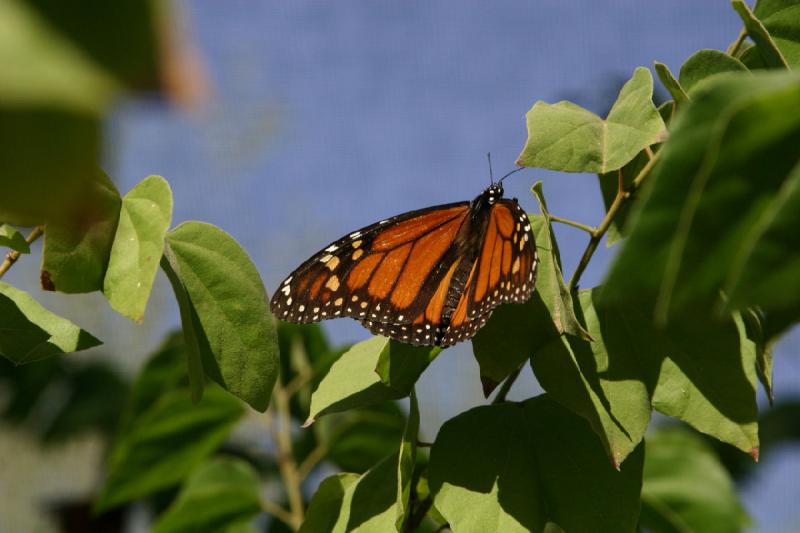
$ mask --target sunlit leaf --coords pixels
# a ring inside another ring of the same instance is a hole
[[[172,194],[168,183],[161,176],[150,176],[142,181],[124,196],[103,286],[103,290],[112,308],[128,318],[138,322],[142,321],[158,266],[163,252],[165,235],[172,219]]]
[[[18,252],[27,254],[30,253],[30,247],[25,238],[21,233],[11,226],[7,224],[0,224],[0,246],[5,247]]]
[[[606,173],[618,169],[630,161],[645,147],[657,142],[665,130],[664,124],[652,101],[653,83],[649,69],[638,67],[633,76],[622,88],[606,120],[570,102],[551,104],[537,102],[526,115],[528,131],[528,139],[517,162],[521,166],[539,167],[570,172]]]
[[[660,80],[672,97],[674,101],[678,106],[687,101],[689,98],[684,89],[666,65],[659,62],[655,62],[655,70]]]
[[[540,396],[519,404],[503,404],[479,407],[461,414],[444,424],[432,448],[429,479],[436,506],[454,530],[460,533],[495,531],[512,532],[542,531],[547,522],[553,522],[566,531],[622,532],[635,530],[639,511],[639,498],[643,457],[643,446],[617,471],[610,465],[602,448],[585,422],[545,396]]]
[[[309,504],[304,522],[298,533],[333,532],[342,511],[342,506],[346,491],[359,480],[360,475],[347,473],[340,473],[325,479],[319,486]]]
[[[102,344],[99,340],[71,322],[47,310],[28,294],[0,281],[0,315],[2,321],[0,325],[0,354],[17,365],[28,363],[56,355],[83,350]]]
[[[690,93],[697,89],[704,82],[711,80],[717,75],[729,72],[747,72],[747,67],[737,59],[718,50],[704,49],[695,53],[686,60],[681,67],[680,72],[680,84],[686,91]]]
[[[170,277],[178,297],[187,345],[196,345],[204,374],[215,381],[259,411],[266,411],[279,370],[277,336],[273,320],[268,308],[266,293],[258,271],[247,254],[231,236],[213,225],[197,222],[186,222],[169,232],[167,238],[170,253],[166,256],[180,284]],[[177,292],[185,289],[185,297],[181,297]]]

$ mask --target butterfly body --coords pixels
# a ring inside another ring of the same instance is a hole
[[[303,323],[345,316],[357,319],[371,332],[414,345],[436,345],[445,347],[470,338],[483,326],[496,306],[506,302],[519,303],[526,301],[533,291],[537,261],[535,244],[528,217],[515,199],[504,199],[502,185],[493,184],[471,202],[459,202],[431,207],[402,214],[355,231],[331,244],[307,260],[284,280],[272,298],[271,310],[281,320]]]

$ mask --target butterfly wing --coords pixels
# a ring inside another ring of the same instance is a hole
[[[443,347],[471,338],[485,324],[494,308],[503,303],[521,303],[528,300],[534,289],[538,261],[535,242],[528,216],[515,199],[503,199],[492,206],[488,224],[480,244],[480,251],[472,264],[457,303],[450,318],[449,325],[440,342]]]
[[[457,236],[461,233],[469,212],[469,202],[460,202],[413,211],[373,224],[339,239],[313,256],[287,277],[273,296],[270,306],[274,315],[283,320],[302,323],[347,316],[377,324],[391,324],[395,335],[385,326],[376,326],[372,331],[403,340],[403,326],[407,328],[426,307],[439,289],[442,279],[447,276],[458,257]]]

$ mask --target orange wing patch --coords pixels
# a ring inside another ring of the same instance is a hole
[[[433,228],[445,223],[452,219],[464,214],[467,209],[463,206],[459,206],[446,209],[438,210],[425,215],[407,220],[396,224],[379,233],[373,241],[372,246],[372,251],[383,251],[403,244],[418,238],[428,232]]]
[[[401,271],[412,248],[412,243],[408,243],[386,254],[369,284],[368,293],[373,299],[385,299],[395,284],[397,278]]]

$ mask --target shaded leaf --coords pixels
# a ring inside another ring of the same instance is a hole
[[[689,98],[681,84],[674,76],[665,63],[655,62],[654,66],[657,74],[661,82],[670,94],[672,97],[676,105],[679,106],[689,100]]]
[[[649,531],[658,532],[688,532],[733,533],[741,531],[750,525],[750,521],[738,497],[734,484],[714,453],[697,437],[682,428],[670,428],[657,431],[648,436],[646,445],[640,525]]]
[[[526,115],[528,138],[516,164],[523,166],[539,167],[570,172],[582,172],[605,173],[618,169],[627,163],[645,147],[657,142],[665,130],[664,124],[652,101],[653,85],[649,70],[638,66],[633,76],[622,88],[617,99],[605,120],[573,103],[563,101],[552,105],[538,101]]]
[[[115,440],[108,466],[108,475],[99,495],[95,507],[99,512],[179,484],[188,474],[214,452],[227,437],[244,412],[242,405],[228,394],[217,387],[208,387],[201,402],[193,405],[189,398],[186,390],[180,388],[162,391],[157,400],[130,419]]]
[[[691,92],[701,86],[701,82],[705,82],[714,78],[716,75],[728,72],[746,72],[747,68],[739,59],[717,50],[705,49],[696,52],[685,61],[681,67],[679,79],[680,83],[687,92]]]
[[[5,283],[0,282],[0,316],[2,320],[0,327],[0,354],[16,364],[24,364],[61,354],[83,350],[102,344],[98,339],[69,321],[48,311],[29,295]]]
[[[198,467],[186,480],[177,497],[165,512],[159,516],[153,527],[153,533],[177,533],[186,531],[215,533],[252,518],[261,511],[259,479],[255,470],[247,463],[239,459],[227,457],[217,457]]]
[[[172,217],[172,194],[168,183],[161,176],[148,176],[124,196],[103,286],[103,290],[111,306],[121,314],[137,322],[142,322],[154,279],[164,249],[164,238]]]
[[[659,152],[659,162],[644,184],[635,214],[630,221],[631,232],[611,268],[604,286],[604,299],[623,301],[633,296],[658,298],[657,317],[662,321],[693,307],[708,307],[719,298],[719,293],[748,240],[758,220],[768,212],[773,200],[798,160],[794,147],[800,144],[800,115],[788,111],[800,107],[800,77],[789,73],[763,73],[750,76],[722,75],[699,91],[675,121],[670,137]]]
[[[167,234],[167,241],[170,253],[167,258],[188,298],[178,296],[187,345],[196,344],[204,374],[260,412],[266,411],[279,370],[279,359],[275,326],[267,304],[266,291],[256,268],[247,254],[231,236],[213,225],[197,222],[185,222]]]
[[[18,252],[27,254],[30,253],[30,248],[24,236],[14,228],[7,224],[0,224],[0,246],[5,247]]]
[[[398,532],[404,531],[404,527],[409,518],[412,477],[416,461],[420,416],[416,395],[412,387],[410,396],[409,413],[408,420],[402,438],[398,455],[396,514],[396,527]]]
[[[120,214],[122,200],[116,188],[108,176],[99,167],[84,189],[83,196],[67,216],[48,224],[44,237],[43,256],[41,269],[43,278],[48,280],[45,290],[55,290],[67,293],[81,293],[102,290]]]
[[[384,533],[396,530],[397,477],[398,455],[394,454],[380,462],[354,482],[347,486],[344,493],[340,512],[334,525],[330,531],[334,533]]]
[[[335,362],[312,395],[310,414],[304,425],[309,425],[322,415],[342,411],[404,397],[410,393],[410,388],[430,361],[432,352],[438,353],[438,349],[432,349],[424,347],[414,347],[382,337],[375,336],[352,347]],[[391,365],[396,365],[394,373],[384,371],[384,375],[389,376],[391,386],[384,383],[376,370],[379,362],[388,357]]]
[[[475,408],[452,419],[444,424],[431,451],[429,478],[436,507],[458,533],[494,531],[515,532],[543,531],[549,521],[568,531],[634,531],[637,522],[643,455],[642,448],[631,456],[619,472],[612,468],[586,422],[552,401],[545,394],[520,404],[501,404]]]

